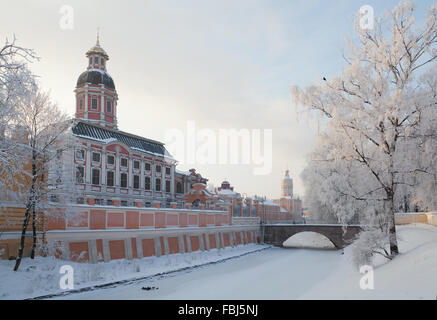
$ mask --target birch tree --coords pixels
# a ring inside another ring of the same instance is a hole
[[[323,201],[335,199],[334,203],[357,213],[370,224],[377,220],[387,236],[390,259],[399,253],[395,224],[395,202],[402,190],[401,186],[414,187],[418,172],[424,172],[420,159],[410,155],[420,151],[419,146],[425,146],[428,138],[423,131],[426,124],[424,120],[425,115],[435,114],[437,91],[436,83],[437,35],[437,4],[428,8],[424,26],[417,26],[414,17],[415,6],[409,1],[403,1],[383,18],[377,18],[372,30],[360,28],[358,18],[355,24],[356,39],[348,43],[349,50],[344,56],[346,66],[340,75],[303,89],[296,87],[291,88],[292,98],[296,104],[311,112],[318,112],[326,121],[325,142],[329,142],[330,152],[322,160],[329,167],[335,187],[325,193]],[[340,216],[347,210],[342,209]]]
[[[38,59],[36,54],[33,50],[18,46],[14,37],[12,41],[6,40],[5,44],[0,49],[0,175],[2,182],[0,185],[0,199],[14,200],[16,195],[11,185],[15,185],[17,190],[20,186],[16,178],[16,173],[22,171],[22,165],[21,156],[24,150],[22,145],[14,135],[16,134],[16,125],[17,105],[24,99],[29,96],[36,86],[35,79],[33,75],[28,68],[28,64]]]
[[[63,141],[62,137],[71,124],[71,120],[58,109],[57,105],[52,102],[48,93],[36,90],[28,98],[21,101],[17,108],[16,122],[20,127],[23,134],[27,139],[28,158],[31,166],[27,191],[24,195],[25,205],[25,210],[18,255],[15,264],[14,271],[18,270],[23,256],[26,232],[30,219],[32,218],[33,239],[32,256],[34,255],[36,243],[36,214],[38,210],[45,209],[45,204],[51,200],[48,197],[49,193],[47,181],[48,170],[52,162],[63,149],[69,146],[63,146]]]

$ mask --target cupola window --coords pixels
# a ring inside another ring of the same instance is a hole
[[[106,111],[107,113],[111,113],[112,111],[112,101],[110,100],[109,99],[106,103]]]

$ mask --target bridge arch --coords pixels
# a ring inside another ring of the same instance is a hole
[[[290,237],[284,240],[281,247],[290,248],[299,248],[306,247],[304,248],[325,249],[333,249],[337,248],[336,244],[327,236],[319,232],[301,230],[301,231],[295,233]]]
[[[270,244],[277,246],[283,246],[284,241],[301,232],[313,232],[321,234],[330,240],[337,249],[343,248],[349,244],[361,230],[361,226],[355,226],[347,225],[349,226],[322,224],[318,225],[298,224],[269,224],[264,226],[264,242]]]

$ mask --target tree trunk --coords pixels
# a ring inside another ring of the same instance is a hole
[[[32,221],[33,237],[33,241],[31,253],[31,259],[34,259],[35,255],[35,251],[37,242],[37,238],[36,221],[36,214],[35,205],[33,205],[32,208]]]
[[[25,243],[25,237],[27,228],[29,221],[30,213],[31,209],[35,206],[35,188],[37,176],[36,173],[37,172],[36,167],[36,155],[35,151],[32,151],[32,179],[30,188],[30,192],[26,206],[25,214],[25,218],[24,218],[21,236],[20,245],[17,257],[15,266],[14,267],[14,271],[17,271],[21,263],[24,251]]]
[[[33,192],[32,194],[29,198],[27,205],[26,204],[25,217],[23,223],[22,231],[21,236],[20,245],[16,261],[16,263],[13,270],[17,271],[20,265],[23,256],[25,244],[25,237],[28,224],[29,220],[31,207],[32,206],[31,204],[33,200]]]
[[[391,192],[389,196],[389,217],[388,221],[389,227],[389,239],[390,251],[390,255],[392,259],[397,255],[399,254],[396,231],[395,220],[394,199],[393,192]]]

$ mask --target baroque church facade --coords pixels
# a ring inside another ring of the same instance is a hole
[[[162,207],[169,207],[171,202],[176,202],[181,206],[182,196],[196,183],[206,183],[208,179],[204,178],[193,169],[188,172],[176,170],[176,161],[167,151],[163,143],[118,130],[117,114],[118,104],[118,97],[114,81],[106,69],[109,56],[101,46],[97,37],[96,45],[86,52],[88,63],[87,69],[78,78],[75,90],[76,102],[75,120],[71,131],[73,136],[80,141],[81,146],[75,148],[74,157],[74,162],[76,173],[76,188],[82,191],[83,197],[78,197],[77,202],[90,204],[107,205],[133,206],[138,205],[150,207],[154,201],[160,202]]]

